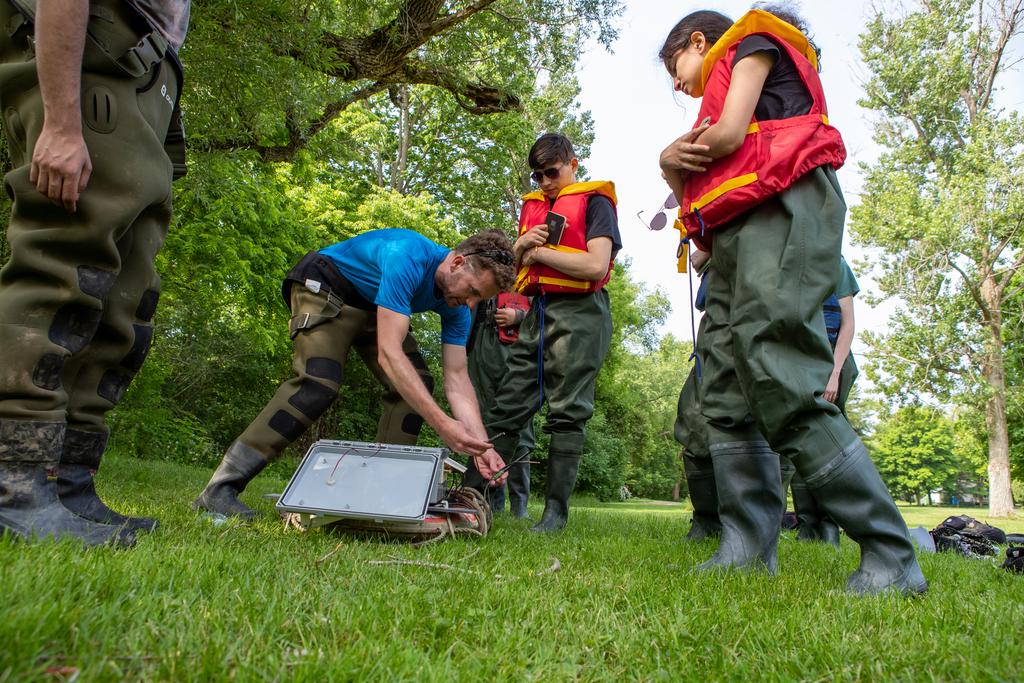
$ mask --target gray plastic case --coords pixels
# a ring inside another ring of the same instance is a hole
[[[331,518],[357,518],[377,521],[423,521],[430,503],[437,495],[443,474],[443,464],[450,452],[446,449],[359,442],[322,440],[312,445],[278,501],[277,508],[282,511],[301,515],[304,526],[310,523],[310,515],[318,518],[313,526],[331,522]]]

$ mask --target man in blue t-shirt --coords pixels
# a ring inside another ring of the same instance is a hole
[[[416,232],[394,228],[367,232],[304,257],[287,275],[282,290],[292,312],[288,330],[295,346],[293,369],[297,376],[283,383],[265,408],[231,446],[207,486],[194,503],[194,508],[251,519],[261,514],[237,499],[248,483],[323,414],[337,397],[349,348],[354,347],[384,388],[383,406],[376,442],[414,446],[425,419],[452,450],[473,456],[480,471],[489,478],[505,465],[487,442],[473,385],[469,379],[465,346],[471,323],[470,306],[512,289],[515,282],[513,246],[501,230],[488,230],[462,241],[454,251],[434,243]],[[438,312],[442,321],[442,364],[445,390],[454,418],[448,416],[432,398],[434,381],[409,329],[411,313]]]

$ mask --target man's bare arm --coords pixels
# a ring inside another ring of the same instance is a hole
[[[37,69],[44,110],[43,127],[34,148],[29,179],[36,184],[36,189],[57,205],[73,213],[78,199],[85,189],[92,169],[89,153],[82,135],[80,90],[81,86],[81,67],[88,17],[88,2],[83,0],[39,0],[35,23],[35,38]]]
[[[444,442],[455,451],[473,456],[483,455],[491,446],[473,433],[467,425],[446,415],[433,399],[402,347],[409,330],[409,316],[378,306],[377,318],[378,328],[378,362],[401,395],[420,416],[435,429]],[[477,421],[479,424],[479,413],[477,409]],[[483,428],[479,425],[478,435]]]

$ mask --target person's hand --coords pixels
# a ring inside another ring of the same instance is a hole
[[[828,402],[835,404],[837,399],[839,387],[839,374],[834,372],[830,377],[823,396]]]
[[[478,470],[485,480],[489,480],[506,465],[497,452],[491,449],[481,456],[475,456],[474,460]],[[505,483],[509,473],[505,472],[490,485],[497,486]]]
[[[516,250],[524,251],[546,244],[549,234],[547,226],[542,224],[534,227],[518,239],[514,246]]]
[[[65,130],[45,124],[34,147],[30,170],[30,181],[34,183],[38,191],[49,198],[53,203],[64,208],[70,212],[75,212],[77,201],[86,187],[92,170],[92,166],[87,147],[80,131]]]
[[[444,426],[439,435],[446,444],[455,452],[473,456],[478,456],[482,455],[492,448],[490,443],[479,439],[472,434],[463,423],[451,418]]]
[[[714,160],[702,153],[710,150],[709,145],[693,144],[699,135],[708,129],[709,125],[704,125],[690,131],[680,137],[663,150],[660,159],[660,165],[663,170],[668,169],[702,172],[706,170],[702,165]]]
[[[691,249],[690,258],[690,262],[694,270],[698,272],[710,258],[710,253],[695,248]]]
[[[495,313],[495,321],[499,326],[504,327],[514,326],[517,312],[513,309],[507,308],[499,308]]]
[[[528,266],[537,263],[543,263],[543,258],[542,253],[549,250],[542,250],[538,248],[534,248],[524,252],[521,262],[521,266]]]

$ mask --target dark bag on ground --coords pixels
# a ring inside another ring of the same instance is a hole
[[[1014,572],[1024,574],[1024,546],[1012,546],[1006,549],[1006,559],[1000,567]]]
[[[1006,534],[1000,529],[977,521],[966,515],[949,517],[930,532],[935,542],[937,551],[941,552],[950,551],[955,551],[966,557],[987,556],[994,556],[999,551],[995,544],[1006,544]]]

